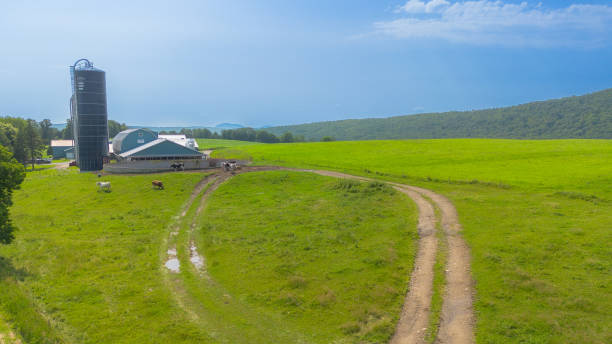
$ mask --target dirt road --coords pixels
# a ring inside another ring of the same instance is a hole
[[[61,162],[59,163],[53,163],[54,166],[52,167],[55,169],[67,169],[69,167],[69,163],[71,162]]]
[[[417,254],[414,267],[410,279],[410,285],[395,332],[390,342],[391,344],[424,343],[429,323],[435,260],[438,244],[436,233],[436,207],[440,212],[440,220],[448,249],[448,258],[446,264],[446,283],[442,307],[442,313],[436,339],[437,343],[454,343],[461,344],[474,343],[473,323],[474,319],[472,303],[473,293],[473,282],[471,278],[469,248],[459,233],[461,229],[456,209],[448,199],[430,190],[403,184],[388,182],[331,171],[295,169],[272,166],[256,166],[252,167],[243,167],[238,173],[277,170],[288,170],[314,173],[327,176],[365,181],[377,181],[387,183],[408,196],[416,203],[419,213],[418,227],[419,237]],[[205,185],[214,180],[202,197],[197,213],[200,213],[207,198],[226,180],[234,174],[218,170],[202,180],[192,194],[181,216],[185,216],[186,211]],[[205,271],[205,266],[199,268]]]
[[[20,344],[22,343],[20,339],[16,337],[16,335],[11,331],[6,332],[8,333],[0,333],[0,344]]]
[[[429,209],[421,206],[422,200],[415,196],[414,193],[428,198],[441,212],[441,221],[449,251],[446,269],[446,285],[443,299],[442,312],[437,338],[437,343],[447,343],[466,344],[475,342],[473,328],[474,320],[472,300],[474,293],[470,267],[470,257],[469,248],[459,233],[461,229],[456,209],[447,198],[430,190],[397,183],[387,183],[398,189],[406,192],[417,204],[419,211],[419,248],[410,287],[403,310],[391,343],[395,344],[404,343],[423,343],[427,325],[421,327],[416,324],[423,324],[422,319],[429,317],[429,308],[431,300],[431,288],[433,276],[433,264],[435,260],[436,245],[430,235],[421,235],[421,219],[427,216]],[[374,179],[355,176],[337,172],[316,170],[302,170],[333,177],[354,179],[364,181],[374,181]],[[431,221],[423,219],[427,226],[431,226]]]
[[[418,226],[419,242],[417,254],[413,271],[410,277],[410,287],[408,293],[405,298],[403,309],[394,335],[391,340],[391,344],[415,343],[422,342],[427,329],[429,325],[429,312],[431,304],[433,279],[434,275],[434,267],[438,242],[436,235],[436,219],[433,206],[425,199],[417,193],[400,187],[394,187],[399,191],[406,194],[415,201],[419,212]]]

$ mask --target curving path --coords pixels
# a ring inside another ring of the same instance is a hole
[[[410,280],[410,285],[395,332],[389,343],[395,344],[424,343],[426,331],[429,325],[429,314],[431,303],[435,261],[438,244],[436,233],[436,220],[435,208],[439,209],[441,216],[441,224],[448,249],[448,256],[446,264],[446,285],[443,298],[442,311],[436,343],[474,343],[473,323],[474,319],[472,301],[474,291],[471,277],[469,248],[459,233],[461,229],[456,209],[447,198],[430,190],[403,184],[388,182],[331,171],[287,168],[272,166],[245,167],[235,173],[277,170],[288,170],[314,173],[330,177],[353,179],[361,181],[375,181],[384,182],[410,197],[416,203],[419,213],[418,226],[419,238],[417,254],[413,271]],[[234,174],[218,170],[204,178],[196,187],[181,213],[182,218],[205,186],[211,183],[203,195],[196,214],[201,212],[209,195]],[[190,248],[193,256],[191,261],[195,268],[206,276],[206,269],[204,260],[191,241]]]
[[[473,327],[474,319],[472,302],[474,293],[470,267],[470,257],[469,248],[459,233],[462,228],[459,222],[457,212],[452,203],[445,197],[427,189],[397,183],[387,182],[397,189],[407,194],[415,201],[419,210],[419,245],[410,287],[396,331],[391,341],[392,344],[407,343],[419,343],[423,342],[428,323],[429,309],[431,302],[431,289],[433,277],[433,266],[435,262],[436,242],[435,235],[435,215],[432,222],[429,207],[423,205],[423,196],[427,197],[441,211],[441,220],[449,251],[446,266],[446,286],[443,301],[441,319],[437,337],[437,343],[449,343],[466,344],[475,342]],[[374,179],[355,176],[338,172],[315,170],[301,170],[334,177],[354,179],[364,181],[380,181]],[[431,228],[433,221],[433,229],[423,232],[422,227]],[[424,289],[428,294],[420,293]]]

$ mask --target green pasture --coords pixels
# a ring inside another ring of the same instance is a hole
[[[471,248],[473,277],[475,281],[476,338],[479,343],[601,343],[612,342],[612,297],[612,156],[612,140],[549,140],[545,141],[457,139],[453,140],[409,140],[280,144],[240,147],[240,155],[249,157],[257,164],[326,169],[423,186],[448,196],[456,206],[464,229],[463,234]],[[215,155],[230,157],[234,154],[233,150],[220,150]]]
[[[416,223],[415,207],[408,198],[381,184],[348,182],[307,173],[287,172],[269,172],[240,175],[224,184],[211,196],[209,205],[200,217],[194,217],[199,198],[188,209],[185,217],[178,216],[196,184],[204,175],[199,173],[177,173],[102,177],[69,169],[31,172],[15,195],[11,215],[18,229],[15,242],[0,249],[0,333],[8,333],[9,326],[28,343],[346,343],[385,342],[392,333],[408,286],[415,251]],[[211,278],[206,278],[190,267],[188,242],[190,238],[198,243],[207,261]],[[181,274],[170,273],[163,267],[169,242],[176,245],[181,264]],[[95,181],[111,181],[112,192],[98,191]],[[166,190],[155,190],[150,186],[153,179],[163,180]],[[177,236],[168,235],[175,226],[181,230]]]
[[[393,333],[409,283],[416,247],[416,217],[415,208],[410,199],[383,184],[345,181],[313,174],[281,171],[251,173],[237,176],[218,189],[211,197],[208,205],[201,217],[198,240],[205,253],[212,280],[223,286],[232,299],[240,300],[249,311],[254,313],[276,332],[293,332],[299,335],[270,342],[263,337],[251,337],[241,341],[255,343],[279,342],[334,343],[386,343]]]
[[[11,209],[12,218],[18,229],[14,243],[0,248],[0,308],[8,321],[27,343],[169,343],[186,342],[185,338],[205,337],[207,333],[191,323],[188,316],[176,304],[160,273],[160,246],[167,233],[167,225],[177,213],[202,175],[197,173],[126,176],[105,176],[99,180],[95,174],[66,170],[45,170],[28,174],[21,188],[14,195],[14,205]],[[100,180],[112,182],[112,192],[99,192],[95,183]],[[166,186],[165,190],[154,190],[151,186],[151,179],[161,179]]]
[[[8,323],[4,320],[4,316],[0,312],[0,343],[3,344],[17,344],[19,339],[11,330],[11,328]]]
[[[435,180],[460,183],[481,183],[500,184],[555,191],[573,191],[612,197],[612,140],[540,140],[447,139],[441,140],[353,141],[259,145],[240,147],[241,155],[250,157],[256,163],[336,169],[367,175],[376,175],[399,178],[406,180]],[[216,157],[232,155],[222,150],[212,154]]]
[[[258,145],[258,142],[243,141],[237,140],[215,139],[201,139],[196,139],[198,146],[200,150],[214,150],[219,149],[236,147],[248,145]]]

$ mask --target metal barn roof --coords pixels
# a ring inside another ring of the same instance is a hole
[[[115,154],[119,154],[125,152],[138,144],[135,137],[130,139],[130,134],[140,131],[147,134],[148,139],[157,138],[157,133],[156,133],[149,129],[143,128],[135,128],[133,129],[129,129],[119,132],[113,139],[113,150]],[[126,144],[123,144],[125,140]]]
[[[186,135],[182,134],[170,135],[161,135],[161,134],[157,137],[167,139],[174,142],[182,145],[189,148],[196,149],[199,147],[196,140],[191,138],[187,138]]]
[[[54,147],[66,147],[73,146],[73,141],[71,140],[51,140],[51,146]]]
[[[134,157],[149,157],[154,158],[169,157],[204,156],[204,154],[169,140],[160,138],[142,145],[118,155],[123,158]]]

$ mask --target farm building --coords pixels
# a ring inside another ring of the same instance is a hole
[[[113,151],[118,160],[128,161],[145,160],[181,160],[206,159],[206,156],[198,151],[189,144],[190,140],[184,135],[158,135],[157,133],[145,128],[129,129],[121,132],[116,135],[112,144]]]
[[[158,135],[159,138],[163,138],[174,142],[182,145],[189,148],[197,150],[199,147],[196,140],[192,138],[187,138],[186,135],[178,134],[180,135]]]
[[[116,135],[113,139],[112,148],[113,146],[113,152],[117,155],[148,143],[158,139],[157,133],[145,128],[140,128],[138,129],[129,129],[121,132]]]
[[[137,129],[128,129],[117,134],[113,140],[112,147],[113,154],[118,162],[105,165],[103,170],[113,173],[143,173],[160,172],[179,169],[184,170],[209,168],[209,162],[206,155],[194,148],[194,144],[190,144],[190,140],[183,135],[160,135],[148,129],[141,128]]]
[[[51,142],[52,154],[54,159],[67,158],[66,154],[66,150],[70,149],[74,147],[73,142],[72,140],[51,140]]]
[[[72,140],[51,140],[52,155],[54,159],[64,159],[62,158],[71,159],[75,159],[75,147]],[[113,153],[113,148],[110,143],[108,148],[110,153]]]
[[[65,158],[68,159],[75,159],[75,147],[70,147],[64,151],[65,153]]]
[[[105,171],[113,173],[143,173],[160,172],[179,169],[184,170],[208,168],[209,162],[206,155],[183,144],[188,140],[180,140],[183,142],[178,143],[173,140],[160,137],[154,132],[147,129],[132,129],[121,132],[117,135],[113,141],[114,154],[117,159],[117,163],[112,163],[104,166]]]
[[[175,142],[163,138],[159,138],[119,154],[117,155],[120,160],[126,159],[130,161],[141,160],[201,160],[207,158],[204,154],[196,150],[184,146]]]

